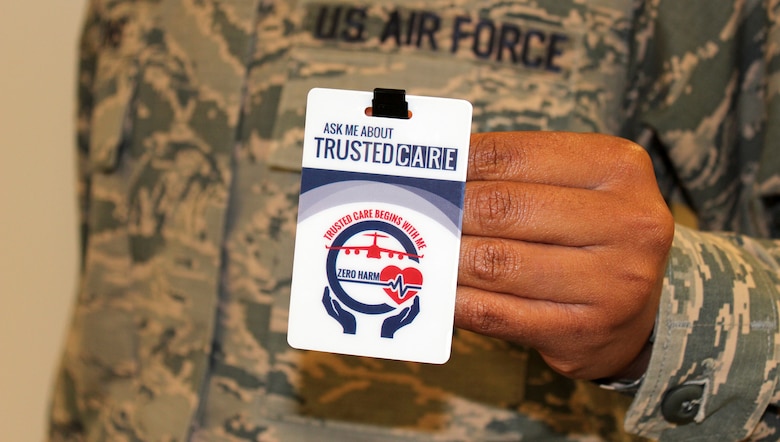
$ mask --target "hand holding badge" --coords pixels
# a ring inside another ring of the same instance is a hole
[[[471,104],[462,100],[404,95],[403,91],[377,89],[375,93],[314,88],[308,96],[301,189],[287,341],[295,348],[442,364],[450,357],[463,202],[471,120]]]

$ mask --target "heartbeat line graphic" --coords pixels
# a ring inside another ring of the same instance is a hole
[[[341,282],[362,284],[388,287],[393,291],[400,293],[400,299],[404,298],[409,290],[414,290],[418,291],[421,290],[422,286],[418,284],[404,284],[403,274],[398,274],[395,278],[385,282],[379,281],[373,281],[356,279],[346,278],[336,278]]]
[[[387,281],[385,285],[395,292],[399,294],[399,299],[404,299],[409,290],[413,290],[418,291],[423,287],[420,285],[404,284],[403,274],[398,274],[395,279]]]

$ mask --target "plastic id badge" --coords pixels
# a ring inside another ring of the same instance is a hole
[[[346,354],[441,364],[450,359],[464,191],[468,156],[472,107],[467,101],[451,99],[405,95],[403,91],[375,89],[374,93],[316,88],[309,91],[303,149],[302,176],[288,327],[288,343],[295,348]]]

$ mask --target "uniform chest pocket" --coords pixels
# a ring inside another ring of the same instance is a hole
[[[291,170],[300,166],[306,94],[313,87],[361,90],[370,91],[377,87],[403,89],[409,94],[469,99],[474,106],[473,131],[579,129],[580,114],[587,114],[588,125],[601,125],[600,119],[592,109],[579,109],[578,96],[588,84],[578,82],[584,59],[584,26],[565,27],[562,18],[557,23],[546,19],[542,10],[530,15],[520,1],[503,15],[486,15],[473,6],[456,2],[433,3],[422,6],[417,2],[404,0],[360,6],[349,6],[338,0],[321,1],[297,0],[293,18],[294,27],[285,55],[286,71],[278,73],[284,76],[272,139],[274,144],[269,161],[273,166]]]

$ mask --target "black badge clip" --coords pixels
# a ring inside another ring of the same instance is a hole
[[[410,115],[408,109],[408,104],[405,98],[405,90],[393,89],[375,88],[373,92],[372,109],[372,116],[403,119],[409,119]]]

